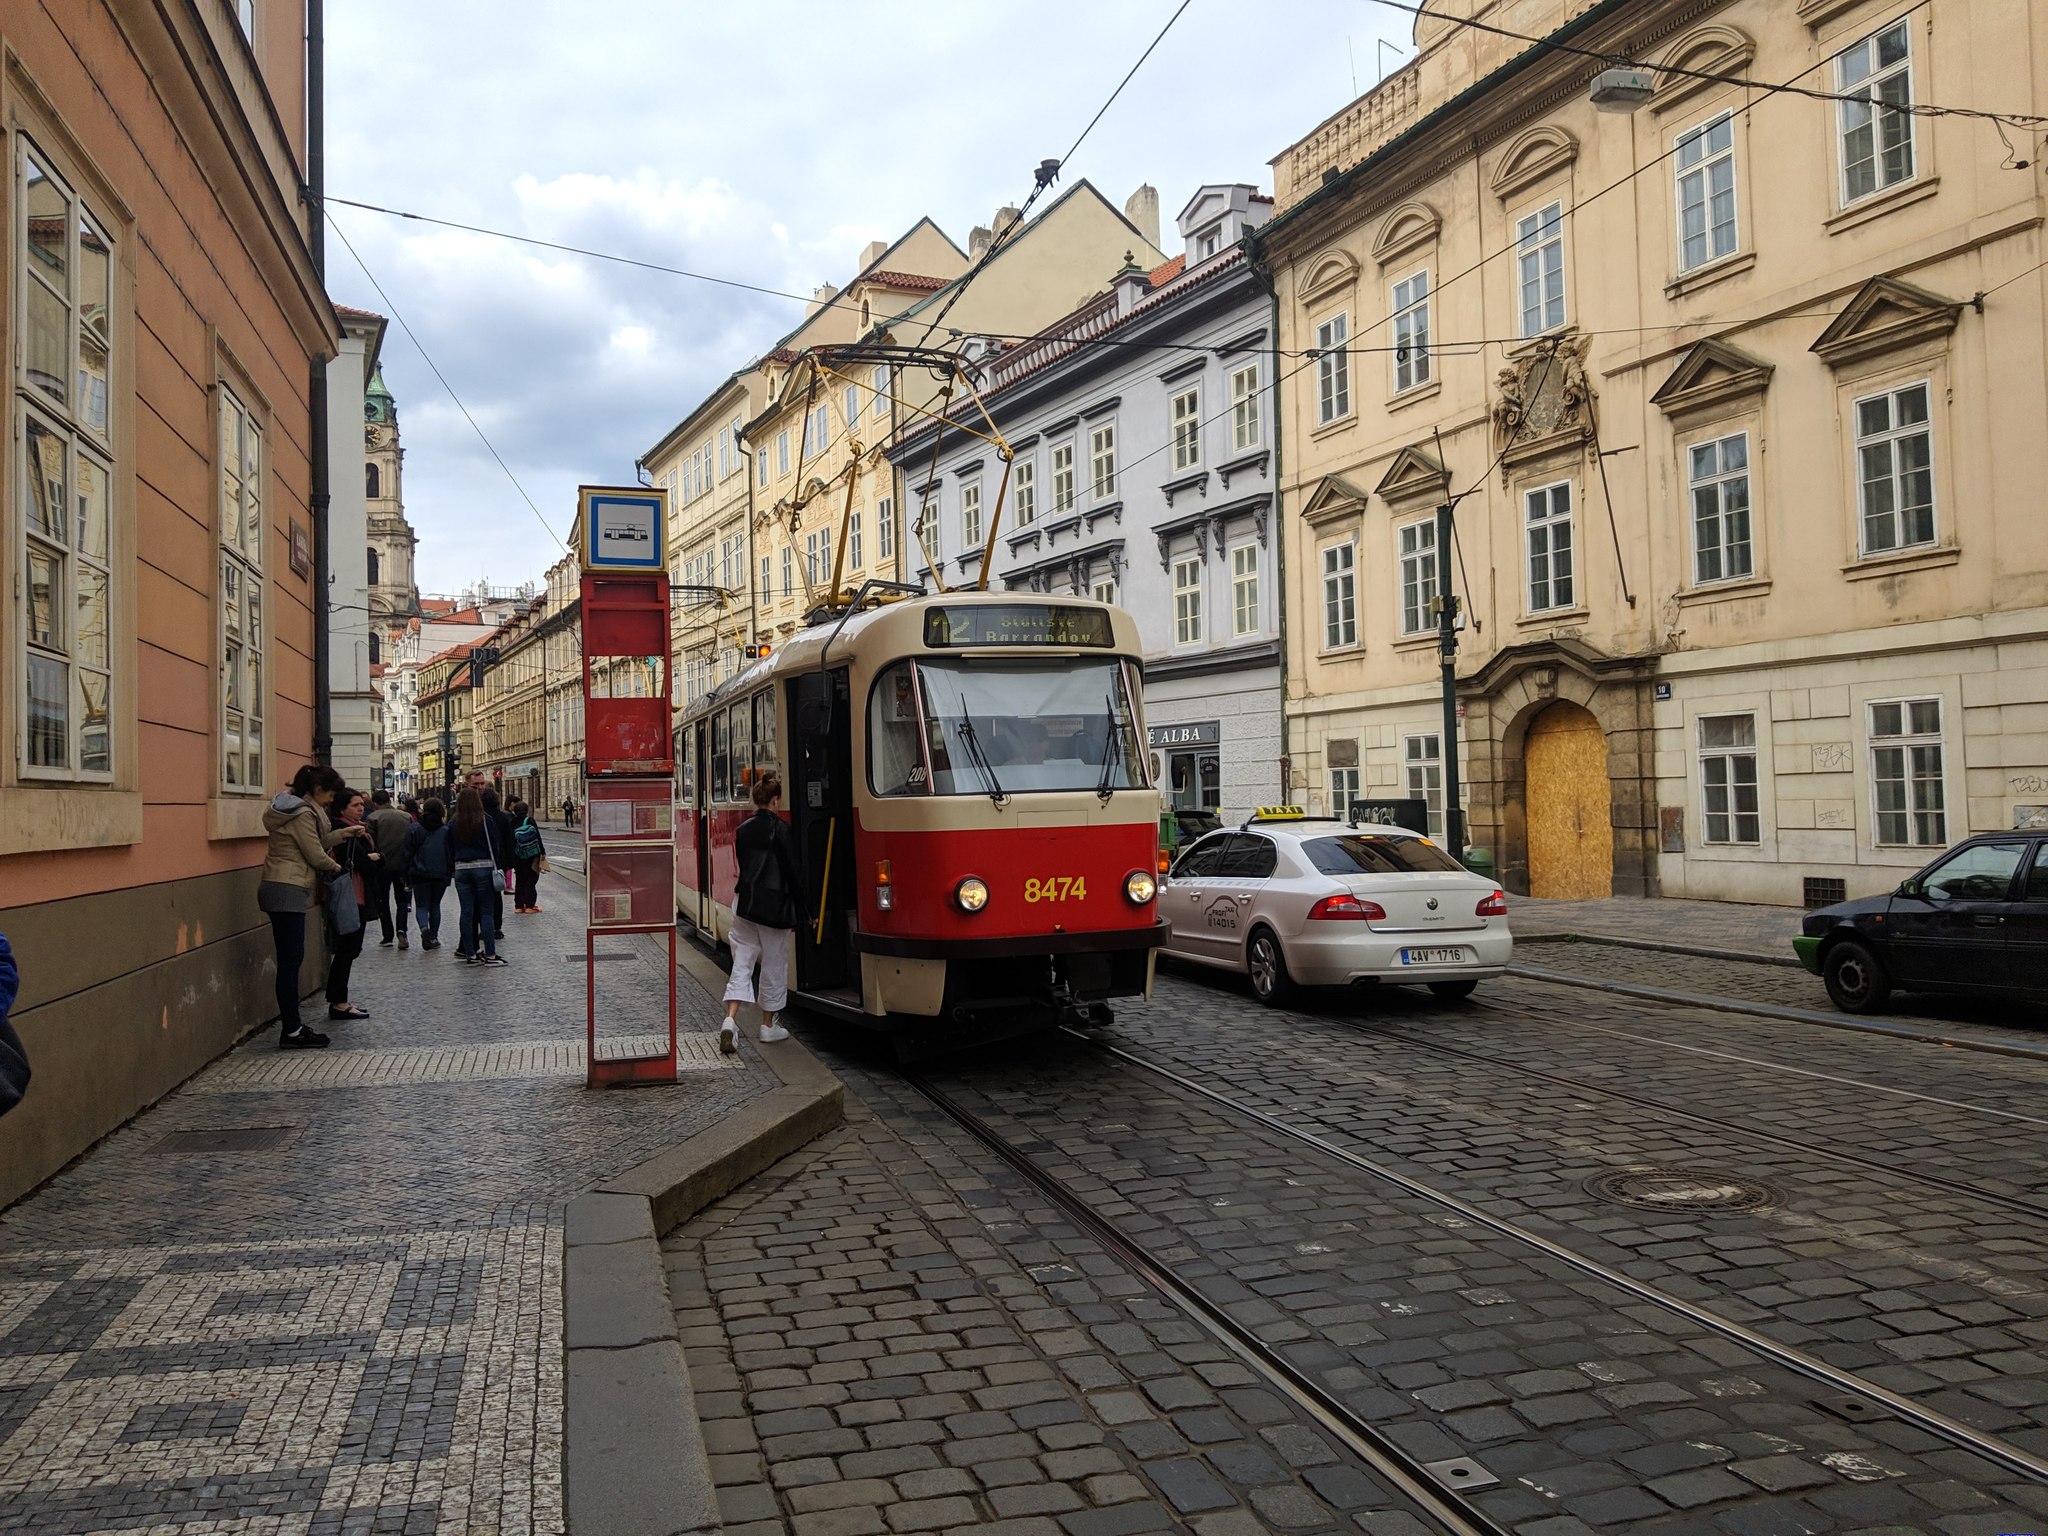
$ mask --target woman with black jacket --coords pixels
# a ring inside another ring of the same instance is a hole
[[[721,1050],[728,1055],[738,1051],[740,1005],[757,1001],[753,971],[760,969],[758,1001],[763,1016],[759,1039],[769,1043],[789,1038],[775,1018],[786,1006],[792,937],[799,914],[803,884],[793,836],[777,810],[783,789],[778,776],[770,770],[759,777],[750,790],[756,813],[742,823],[734,838],[739,870],[734,919],[728,936],[733,962],[725,993],[726,1017],[721,1027]]]

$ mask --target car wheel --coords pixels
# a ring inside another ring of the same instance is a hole
[[[1277,1007],[1286,1003],[1292,996],[1294,989],[1279,942],[1269,929],[1261,927],[1253,931],[1247,943],[1247,967],[1255,997],[1268,1006]]]
[[[1881,1008],[1890,996],[1891,985],[1875,955],[1862,943],[1844,940],[1829,949],[1823,963],[1823,979],[1830,998],[1839,1009],[1853,1013],[1871,1013]]]
[[[1429,989],[1439,1001],[1447,1003],[1458,1002],[1470,997],[1474,992],[1478,984],[1476,980],[1464,980],[1444,981],[1429,984]]]

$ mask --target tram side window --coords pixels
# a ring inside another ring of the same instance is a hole
[[[722,802],[730,797],[729,757],[726,714],[722,711],[711,716],[711,799]]]
[[[696,803],[696,755],[693,749],[695,738],[695,727],[685,727],[677,743],[679,804],[685,807],[694,807]]]
[[[743,801],[747,799],[755,777],[751,747],[752,737],[752,700],[742,699],[729,709],[728,735],[732,765],[731,798]]]
[[[754,716],[754,761],[758,772],[777,770],[777,738],[774,689],[770,688],[759,693],[753,698]]]
[[[921,726],[913,667],[905,660],[885,670],[874,684],[870,698],[869,741],[869,768],[872,791],[883,796],[928,794],[930,790],[920,739]]]

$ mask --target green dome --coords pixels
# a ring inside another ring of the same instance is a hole
[[[365,417],[368,422],[395,423],[395,400],[383,381],[380,364],[374,372],[365,396]]]

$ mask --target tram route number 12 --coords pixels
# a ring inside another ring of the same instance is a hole
[[[1024,887],[1024,900],[1028,904],[1086,899],[1085,876],[1069,877],[1050,877],[1042,881],[1034,878],[1027,878]]]

